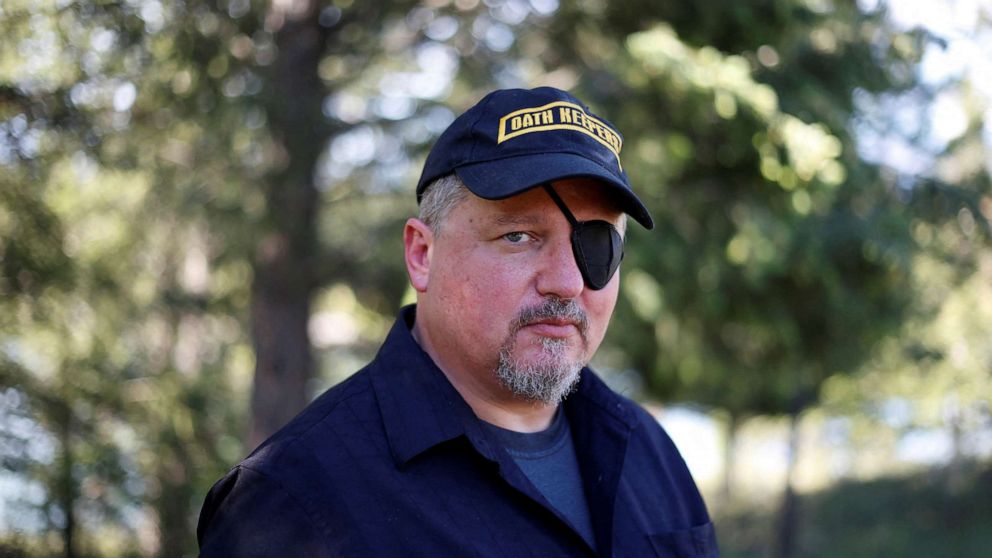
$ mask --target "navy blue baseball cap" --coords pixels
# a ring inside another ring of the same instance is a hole
[[[633,191],[619,160],[623,137],[609,122],[596,116],[580,101],[565,91],[549,87],[530,89],[495,90],[457,118],[440,136],[428,156],[417,187],[418,204],[428,184],[443,176],[455,173],[472,193],[482,198],[494,200],[506,198],[543,184],[567,178],[589,178],[597,180],[612,193],[623,211],[647,229],[653,229],[653,221],[647,209]]]

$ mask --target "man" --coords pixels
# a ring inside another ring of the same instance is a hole
[[[407,221],[404,232],[406,266],[417,295],[417,306],[404,308],[374,361],[343,383],[327,391],[212,488],[201,513],[198,530],[202,556],[338,556],[522,557],[527,556],[716,557],[716,541],[704,504],[678,452],[656,421],[637,405],[607,388],[585,365],[602,342],[618,293],[626,213],[648,229],[654,227],[650,215],[631,189],[620,162],[621,139],[615,129],[566,92],[550,88],[494,91],[453,122],[430,152],[417,188],[422,217]]]

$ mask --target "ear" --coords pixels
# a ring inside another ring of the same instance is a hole
[[[433,232],[422,220],[411,218],[405,223],[404,232],[405,261],[411,284],[418,293],[426,292],[428,283],[434,237]]]

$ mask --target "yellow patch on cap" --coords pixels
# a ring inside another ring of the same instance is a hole
[[[603,145],[613,153],[621,170],[619,154],[622,146],[622,140],[617,132],[597,118],[586,113],[582,107],[576,104],[564,101],[557,101],[539,107],[519,109],[500,118],[497,144],[528,133],[558,130],[571,130],[586,134]]]

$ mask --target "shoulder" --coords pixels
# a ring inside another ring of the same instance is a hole
[[[282,555],[307,556],[327,556],[329,552],[324,547],[313,519],[300,502],[276,480],[240,464],[233,469],[210,490],[201,510],[197,528],[197,537],[202,557],[221,556],[256,557]]]
[[[238,556],[268,556],[273,555],[326,556],[325,541],[333,512],[327,504],[334,501],[338,476],[355,466],[349,456],[362,453],[363,448],[347,448],[354,443],[354,432],[373,430],[380,418],[366,368],[321,395],[284,427],[264,442],[211,488],[202,506],[197,532],[203,556],[213,556],[207,549],[217,549],[218,555],[226,555],[223,550],[233,544],[247,545],[245,552],[232,554]],[[375,442],[364,442],[368,447]]]
[[[674,442],[657,417],[639,404],[631,402],[631,412],[636,418],[636,426],[632,437],[636,447],[642,445],[650,448],[653,453],[657,453],[667,463],[677,465],[679,469],[685,469],[685,465],[682,457]]]
[[[376,418],[378,414],[374,393],[371,387],[367,367],[341,383],[327,390],[312,402],[286,425],[258,446],[240,465],[271,476],[277,476],[285,461],[298,461],[305,454],[326,445],[327,440]]]

